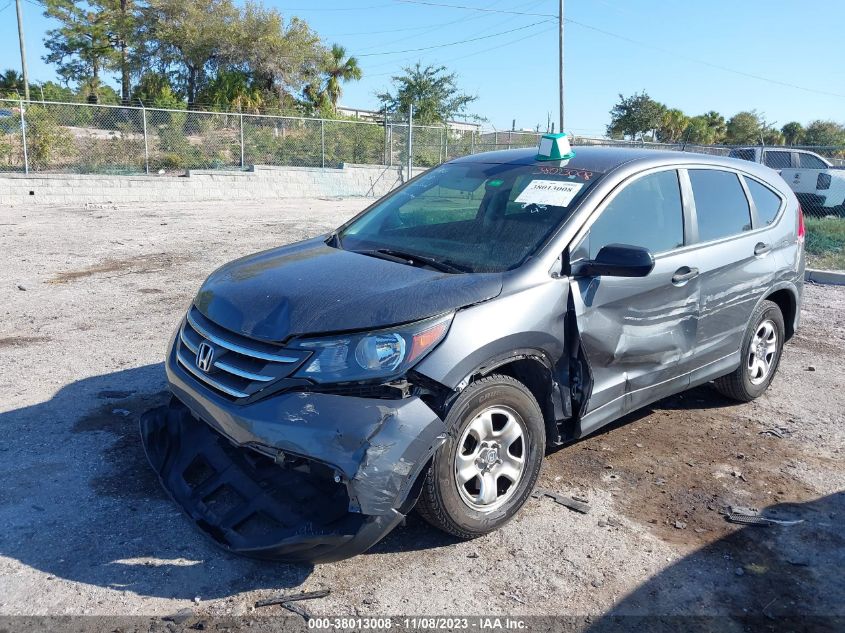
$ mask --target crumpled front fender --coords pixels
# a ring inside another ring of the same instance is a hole
[[[169,407],[153,410],[141,417],[141,435],[148,457],[166,489],[204,533],[231,552],[281,560],[323,562],[361,553],[385,536],[412,506],[412,486],[447,436],[445,424],[419,397],[391,400],[316,393],[282,393],[245,405],[234,404],[193,383],[180,369],[169,363],[167,369],[174,398]],[[273,524],[258,535],[249,534],[256,515]],[[203,480],[190,484],[192,470],[209,469]],[[233,497],[231,507],[221,512],[217,497]]]

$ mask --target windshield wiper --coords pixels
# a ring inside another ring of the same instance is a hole
[[[411,265],[424,265],[440,271],[456,274],[467,272],[467,269],[447,261],[443,261],[422,255],[402,251],[390,248],[380,248],[371,250],[354,251],[362,254],[379,257],[400,263],[405,263]]]

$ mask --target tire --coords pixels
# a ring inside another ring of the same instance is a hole
[[[768,387],[776,373],[781,358],[785,336],[785,329],[783,316],[778,305],[765,299],[753,313],[743,339],[740,366],[733,372],[715,380],[714,386],[724,396],[740,402],[748,402],[760,396]],[[762,334],[763,347],[759,346]]]
[[[528,388],[514,378],[503,375],[491,375],[470,384],[453,403],[445,420],[450,436],[435,456],[423,484],[416,511],[431,525],[460,538],[471,539],[498,529],[510,520],[525,503],[533,489],[541,467],[546,445],[544,419],[538,403]],[[458,464],[462,465],[459,475]]]

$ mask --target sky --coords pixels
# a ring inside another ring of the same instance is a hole
[[[756,109],[778,127],[793,120],[831,119],[845,124],[845,0],[697,0],[565,0],[565,128],[576,134],[603,134],[618,95],[645,91],[654,99],[693,115],[716,109],[727,118],[741,110]],[[558,0],[412,0],[264,0],[265,4],[306,20],[327,45],[339,43],[359,59],[364,75],[361,81],[345,85],[341,105],[374,110],[379,103],[373,94],[390,86],[391,77],[412,63],[443,65],[457,74],[460,89],[478,97],[470,111],[486,118],[487,129],[531,128],[558,119],[558,44],[557,17]],[[52,26],[35,0],[22,0],[30,76],[34,82],[55,79],[53,69],[43,62],[45,32]],[[0,0],[0,69],[20,67],[14,0]]]

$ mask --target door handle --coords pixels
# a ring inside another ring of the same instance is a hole
[[[684,266],[678,269],[674,274],[671,280],[674,285],[682,285],[699,275],[699,269],[697,268]]]
[[[764,243],[760,242],[755,245],[754,251],[754,255],[757,256],[762,255],[766,253],[771,250],[771,245]]]

